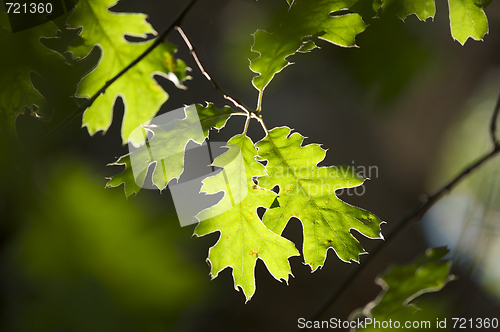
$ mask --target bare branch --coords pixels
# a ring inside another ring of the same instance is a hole
[[[490,134],[494,147],[496,147],[500,145],[500,141],[499,141],[496,133],[497,125],[497,121],[500,109],[500,94],[499,94],[493,114],[491,119],[490,126]]]
[[[500,144],[496,135],[496,122],[500,108],[500,95],[491,119],[490,132],[494,145],[493,149],[489,152],[477,159],[464,169],[449,182],[433,194],[425,196],[425,201],[421,203],[400,220],[396,223],[396,227],[385,236],[386,241],[380,242],[373,248],[363,264],[358,265],[345,277],[343,281],[323,302],[308,319],[311,321],[317,320],[334,303],[365,270],[374,257],[407,227],[412,224],[419,221],[426,212],[438,201],[444,196],[448,194],[454,187],[471,173],[476,170],[485,163],[500,153]]]

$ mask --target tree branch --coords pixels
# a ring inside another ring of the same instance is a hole
[[[196,2],[198,0],[191,0],[178,15],[174,20],[155,40],[144,52],[112,78],[105,83],[102,88],[83,103],[78,106],[71,114],[55,127],[40,140],[35,149],[39,148],[46,140],[56,133],[74,119],[83,113],[86,109],[90,107],[99,96],[105,93],[107,89],[116,81],[127,72],[142,60],[165,40],[167,36],[175,27],[180,25],[189,11]]]
[[[355,267],[344,280],[323,302],[308,319],[311,321],[317,320],[349,287],[365,270],[374,257],[407,227],[413,223],[418,222],[427,211],[438,201],[447,194],[462,180],[486,162],[496,156],[500,151],[500,144],[496,135],[496,121],[498,117],[500,108],[500,94],[491,119],[490,132],[494,146],[491,151],[478,158],[440,189],[433,194],[425,196],[425,201],[417,206],[412,210],[397,223],[395,228],[386,235],[386,241],[380,242],[371,250],[370,255],[364,263]]]
[[[490,126],[490,134],[492,142],[495,148],[499,145],[500,145],[496,132],[497,126],[497,121],[500,109],[500,94],[497,100],[496,105],[491,119]]]
[[[241,109],[249,115],[256,112],[251,110],[242,104],[238,99],[234,98],[224,91],[220,86],[208,73],[204,68],[201,62],[198,57],[195,49],[187,36],[183,30],[180,26],[176,26],[175,28],[183,39],[202,74],[206,77],[206,79],[212,83],[214,88],[223,95],[224,98],[232,102],[236,107]]]

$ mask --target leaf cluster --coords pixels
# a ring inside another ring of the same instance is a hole
[[[80,0],[73,11],[57,21],[15,34],[7,31],[5,14],[1,14],[0,39],[11,46],[0,58],[3,63],[20,62],[20,66],[7,67],[0,83],[0,116],[12,125],[19,114],[28,113],[44,119],[62,119],[83,113],[82,125],[92,135],[99,131],[106,132],[111,125],[113,108],[118,97],[123,99],[125,112],[121,127],[121,141],[134,147],[134,151],[118,159],[113,165],[125,165],[123,172],[110,178],[107,187],[123,185],[127,197],[140,191],[150,169],[153,183],[160,191],[183,174],[186,145],[191,141],[200,144],[207,141],[211,130],[221,130],[232,116],[243,116],[247,118],[243,131],[226,142],[228,150],[214,160],[212,166],[222,168],[221,172],[204,179],[201,192],[210,195],[223,193],[223,197],[216,205],[198,213],[199,224],[193,233],[198,236],[219,232],[219,240],[209,251],[208,259],[213,279],[225,268],[232,268],[235,288],[243,291],[248,301],[255,292],[255,268],[257,260],[261,259],[275,279],[287,281],[292,272],[288,258],[301,255],[295,244],[281,235],[292,218],[301,220],[304,236],[302,251],[304,261],[314,272],[322,267],[331,248],[342,262],[358,262],[360,255],[366,253],[351,230],[371,239],[383,239],[380,227],[383,221],[370,212],[343,202],[336,194],[336,190],[361,186],[366,179],[359,176],[351,166],[317,166],[325,159],[326,151],[318,144],[303,145],[304,136],[285,126],[267,130],[262,116],[264,91],[276,74],[291,64],[288,57],[316,49],[321,41],[343,47],[357,47],[355,37],[367,28],[367,22],[385,13],[394,13],[403,20],[414,13],[421,21],[435,16],[434,0],[299,0],[289,1],[282,21],[274,31],[256,30],[251,50],[257,54],[250,62],[250,69],[256,74],[251,83],[258,90],[257,109],[253,110],[236,103],[234,98],[224,97],[233,101],[238,111],[226,106],[220,109],[211,103],[184,107],[184,117],[166,124],[155,122],[155,116],[168,96],[155,79],[155,74],[168,78],[177,88],[184,89],[188,68],[182,60],[175,58],[176,47],[168,42],[156,44],[152,38],[159,36],[143,14],[111,12],[115,0]],[[425,291],[442,287],[448,280],[449,265],[435,262],[443,255],[443,250],[435,250],[408,267],[395,268],[384,275],[385,294],[362,313],[376,316],[407,306],[412,298]],[[449,0],[451,35],[463,45],[469,38],[480,40],[489,32],[484,9],[490,2],[473,0]],[[246,134],[250,120],[256,120],[263,128],[266,136],[256,143]],[[70,77],[71,85],[49,89],[61,81],[61,76]],[[140,42],[131,42],[128,37],[141,38]]]

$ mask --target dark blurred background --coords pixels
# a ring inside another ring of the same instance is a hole
[[[324,267],[312,274],[299,256],[290,259],[294,276],[287,285],[274,280],[260,260],[256,268],[257,293],[246,305],[243,294],[234,290],[230,268],[211,281],[206,260],[209,247],[217,242],[217,233],[201,238],[190,237],[195,225],[180,228],[169,192],[144,191],[126,200],[122,188],[104,189],[106,177],[120,172],[120,167],[105,167],[127,152],[119,136],[124,103],[118,101],[109,132],[90,137],[77,118],[36,152],[23,151],[22,142],[2,141],[0,205],[1,230],[0,239],[0,330],[13,331],[296,331],[298,317],[308,317],[355,265],[341,262],[331,249]],[[483,42],[468,41],[464,47],[451,39],[447,3],[438,1],[436,18],[423,23],[412,15],[404,23],[392,14],[371,21],[368,29],[357,37],[359,48],[345,49],[320,41],[321,49],[291,57],[294,64],[277,75],[264,94],[263,116],[268,128],[287,125],[307,137],[306,143],[321,143],[329,151],[323,165],[348,164],[372,169],[371,180],[364,185],[364,195],[341,195],[345,201],[371,211],[387,222],[382,228],[384,233],[420,202],[421,195],[435,190],[488,148],[488,123],[500,86],[500,3],[494,1],[486,11],[491,29]],[[449,244],[457,263],[453,272],[461,277],[439,293],[422,296],[420,301],[430,317],[500,317],[500,271],[496,264],[499,248],[498,181],[495,161],[458,189],[462,196],[453,196],[425,216],[425,229],[420,222],[405,231],[374,257],[363,277],[354,281],[342,297],[321,317],[346,319],[350,312],[374,299],[381,289],[373,280],[392,263],[407,263],[430,246]],[[248,68],[254,31],[272,26],[275,16],[286,9],[286,1],[222,0],[200,0],[182,23],[207,70],[226,91],[254,108],[258,94],[251,84],[253,74]],[[179,36],[173,31],[167,40],[179,46],[177,55],[193,68],[187,90],[179,90],[162,76],[157,79],[170,96],[160,112],[210,100],[219,107],[228,104],[201,74]],[[148,13],[150,22],[159,32],[168,26],[185,4],[180,1],[122,0],[111,10]],[[224,140],[241,131],[243,120],[237,117],[212,139]],[[301,248],[301,223],[293,219],[283,234]],[[478,236],[463,241],[472,213]],[[251,123],[249,133],[255,142],[264,136],[257,123]],[[374,243],[353,232],[369,253]],[[489,250],[475,250],[487,240]],[[363,255],[361,265],[369,259]]]

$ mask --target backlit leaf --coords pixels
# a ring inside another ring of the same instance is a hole
[[[469,37],[475,40],[483,40],[484,35],[488,33],[488,22],[483,8],[473,0],[448,0],[450,15],[450,23],[452,36],[463,45]]]
[[[415,14],[419,20],[424,21],[428,18],[434,18],[436,10],[434,0],[384,0],[381,5],[384,11],[388,11],[395,12],[398,16],[398,17],[404,21],[406,17]]]
[[[198,105],[185,107],[185,118],[166,122],[162,120],[163,114],[152,120],[152,125],[144,125],[136,129],[140,135],[145,128],[154,135],[146,144],[131,153],[124,156],[110,165],[125,165],[125,170],[121,173],[112,177],[105,187],[116,187],[124,183],[126,197],[139,191],[144,181],[148,168],[152,163],[156,163],[155,170],[153,174],[153,182],[160,190],[164,189],[171,180],[180,176],[184,169],[184,153],[187,143],[191,140],[200,144],[208,137],[210,128],[221,130],[230,116],[235,113],[228,106],[218,110],[213,104],[209,104],[205,107]]]
[[[98,91],[107,82],[133,61],[151,45],[154,41],[138,42],[130,42],[125,39],[125,35],[147,38],[147,34],[156,34],[155,30],[146,20],[146,14],[114,13],[107,9],[115,4],[116,0],[80,0],[73,13],[68,20],[68,24],[73,27],[83,27],[81,36],[83,40],[82,44],[74,45],[70,50],[77,56],[82,57],[88,54],[91,48],[97,44],[102,48],[103,55],[98,67],[81,82],[78,92],[79,96],[91,96]],[[166,42],[158,47],[109,87],[104,94],[98,97],[91,107],[86,110],[83,117],[83,126],[87,127],[90,134],[107,130],[111,124],[112,118],[112,109],[117,97],[121,96],[124,100],[125,110],[121,133],[123,142],[127,143],[131,138],[137,143],[141,143],[142,137],[129,137],[135,128],[153,118],[163,103],[167,100],[168,96],[155,80],[152,75],[160,75],[174,82],[177,86],[182,87],[182,82],[186,77],[186,65],[180,60],[174,59],[175,47]]]
[[[201,221],[195,230],[195,235],[200,236],[220,231],[220,237],[217,243],[210,248],[208,260],[210,262],[212,279],[217,277],[220,271],[228,267],[232,267],[235,289],[241,287],[248,302],[256,290],[254,272],[257,259],[261,259],[275,279],[287,281],[291,271],[288,258],[299,255],[293,243],[268,229],[262,222],[257,213],[257,207],[269,208],[277,196],[274,192],[262,188],[254,184],[252,177],[265,175],[265,167],[255,160],[257,152],[251,140],[245,135],[237,135],[228,142],[229,150],[214,160],[214,165],[224,167],[222,172],[203,181],[202,191],[211,195],[224,190],[224,197],[217,205],[201,212],[197,217]],[[241,161],[234,162],[240,155]]]
[[[458,41],[463,45],[470,38],[477,40],[482,40],[484,35],[488,33],[488,22],[484,10],[491,2],[491,0],[448,0],[449,8],[449,13],[451,32],[454,39]],[[385,12],[394,12],[403,20],[414,13],[422,22],[429,18],[434,18],[436,10],[435,5],[435,0],[383,0],[379,3],[374,0],[374,7],[382,7]]]
[[[346,203],[341,200],[336,196],[335,191],[342,188],[350,188],[362,185],[365,179],[359,176],[352,167],[343,166],[320,167],[316,166],[325,158],[326,151],[317,144],[301,146],[304,137],[298,133],[291,134],[291,129],[287,127],[279,127],[271,130],[266,137],[256,144],[258,148],[260,159],[269,161],[266,167],[268,175],[259,177],[258,182],[261,187],[271,189],[277,185],[279,186],[279,207],[267,210],[263,219],[265,225],[277,234],[281,234],[291,217],[296,217],[302,222],[304,235],[303,251],[305,263],[309,265],[313,271],[324,264],[328,249],[333,248],[340,259],[344,261],[358,261],[358,256],[366,252],[349,231],[354,230],[369,238],[376,239],[383,239],[380,229],[381,220],[369,212]]]
[[[259,92],[259,110],[263,91],[275,75],[291,63],[286,59],[299,51],[310,50],[314,48],[314,43],[309,39],[314,36],[326,41],[340,46],[349,47],[355,46],[355,36],[364,30],[366,25],[359,14],[345,14],[334,16],[329,14],[348,8],[357,1],[307,0],[295,0],[290,6],[289,10],[282,24],[272,33],[259,29],[254,35],[254,44],[251,51],[259,53],[258,57],[251,60],[250,69],[259,75],[253,77],[253,84]]]

